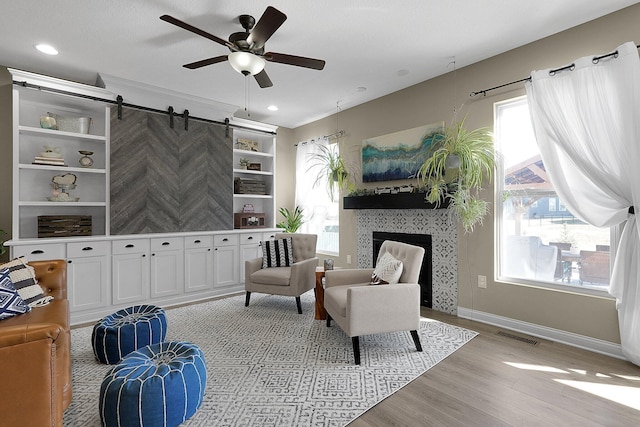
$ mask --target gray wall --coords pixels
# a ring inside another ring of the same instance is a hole
[[[339,117],[340,127],[347,132],[347,137],[342,141],[340,150],[347,158],[347,162],[359,164],[361,141],[365,139],[440,121],[452,122],[454,106],[464,105],[458,118],[468,113],[466,123],[469,128],[493,125],[493,106],[495,102],[524,95],[523,84],[510,86],[482,97],[469,99],[468,93],[527,77],[532,70],[562,66],[581,56],[609,52],[628,40],[640,42],[640,3],[623,10],[508,52],[359,106],[341,111]],[[500,283],[494,280],[494,213],[472,234],[466,234],[459,228],[458,254],[459,306],[612,342],[619,342],[617,315],[613,299],[581,295],[515,284]],[[334,133],[336,120],[335,115],[295,129],[278,140],[278,144],[293,150],[293,143],[322,134]],[[356,255],[355,212],[342,210],[340,214],[340,256],[335,265],[346,266],[346,255]],[[485,275],[488,279],[487,289],[479,289],[476,284],[478,275]],[[486,198],[494,205],[493,185],[487,185]],[[294,182],[281,189],[279,194],[293,192]],[[291,179],[291,175],[278,173],[278,181]],[[278,196],[278,205],[286,202]]]

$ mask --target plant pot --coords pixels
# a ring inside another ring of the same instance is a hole
[[[451,154],[446,157],[445,164],[445,168],[448,169],[455,169],[460,167],[461,165],[461,160],[459,156],[455,154]]]

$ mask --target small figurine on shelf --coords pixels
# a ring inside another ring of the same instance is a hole
[[[247,168],[249,164],[249,160],[246,158],[241,158],[239,162],[241,170],[242,169],[247,169]]]

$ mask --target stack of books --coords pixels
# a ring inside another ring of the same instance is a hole
[[[56,158],[39,156],[35,156],[34,159],[33,164],[40,165],[62,166],[67,166],[65,163],[63,158]]]

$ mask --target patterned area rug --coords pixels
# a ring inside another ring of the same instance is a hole
[[[335,323],[328,329],[324,321],[314,319],[314,297],[311,291],[302,296],[303,315],[297,314],[294,298],[257,294],[253,294],[250,307],[244,308],[244,295],[167,310],[168,333],[166,339],[188,341],[200,347],[205,354],[208,372],[207,385],[203,404],[193,417],[182,425],[191,427],[196,426],[343,426],[435,365],[477,335],[474,331],[423,318],[419,332],[424,352],[418,353],[408,332],[392,333],[361,337],[361,366],[354,365],[351,340]],[[98,400],[100,384],[109,367],[95,361],[90,342],[92,326],[72,330],[73,400],[64,417],[65,426],[99,427]]]

